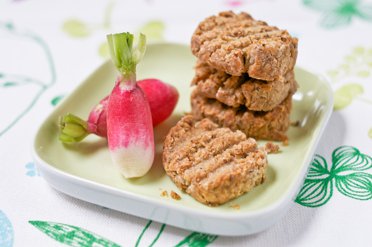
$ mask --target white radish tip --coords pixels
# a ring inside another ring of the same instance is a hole
[[[149,147],[145,147],[132,144],[127,147],[118,148],[114,150],[111,150],[111,156],[114,163],[119,169],[122,175],[126,178],[130,178],[141,177],[145,175],[150,169],[153,163],[154,159],[154,151]]]

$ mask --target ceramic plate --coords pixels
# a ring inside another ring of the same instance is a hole
[[[268,155],[269,164],[266,182],[252,191],[219,207],[208,207],[198,202],[178,189],[164,172],[161,161],[162,141],[169,130],[190,107],[189,96],[191,91],[190,82],[193,76],[195,60],[187,46],[174,44],[149,45],[144,59],[138,67],[138,79],[151,77],[160,79],[176,86],[180,93],[180,99],[174,114],[165,122],[155,128],[156,154],[155,162],[149,173],[142,178],[127,180],[122,177],[111,161],[105,139],[90,136],[81,143],[69,146],[61,144],[58,140],[58,117],[69,111],[86,119],[92,107],[111,90],[117,73],[109,60],[95,71],[66,98],[58,106],[42,124],[35,137],[33,148],[33,156],[44,179],[54,188],[76,198],[130,214],[190,230],[221,235],[244,235],[259,232],[272,225],[287,211],[302,183],[318,142],[332,111],[332,92],[328,83],[323,78],[296,67],[296,78],[300,87],[293,99],[293,110],[290,118],[301,123],[299,127],[291,127],[288,131],[290,146],[281,146],[282,153]],[[179,201],[161,195],[165,189],[168,193],[173,190],[183,198]]]

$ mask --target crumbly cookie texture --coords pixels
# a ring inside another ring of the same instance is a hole
[[[171,129],[166,138],[164,143],[163,158],[163,164],[166,172],[178,187],[193,197],[200,202],[212,206],[220,205],[249,191],[264,181],[267,164],[267,155],[263,148],[258,148],[256,141],[251,138],[247,138],[245,134],[240,131],[233,131],[227,128],[222,128],[208,119],[197,120],[193,115],[186,115]]]
[[[191,47],[192,53],[202,61],[217,69],[232,75],[239,76],[244,73],[248,73],[249,77],[269,81],[277,80],[284,76],[287,72],[293,69],[297,58],[297,52],[298,40],[294,38],[286,31],[273,26],[269,26],[266,22],[255,20],[248,14],[244,12],[236,14],[231,11],[220,12],[217,16],[212,16],[207,18],[199,24],[192,37],[191,42]]]
[[[212,67],[205,63],[198,61],[195,69],[196,73],[192,81],[192,85],[196,85],[200,95],[209,98],[215,99],[227,105],[235,108],[244,105],[246,106],[248,110],[257,111],[270,111],[281,103],[287,96],[290,92],[293,93],[297,90],[297,84],[294,77],[294,70],[290,71],[284,76],[282,80],[277,80],[268,82],[248,77],[246,73],[239,76],[233,76]]]
[[[277,145],[271,142],[267,142],[264,147],[265,151],[269,154],[273,154],[278,153],[280,152],[280,148],[279,145]]]
[[[286,133],[290,124],[290,113],[292,102],[292,94],[288,95],[285,100],[271,111],[265,112],[250,111],[244,108],[235,108],[229,107],[216,100],[206,98],[200,95],[197,90],[194,90],[191,97],[192,113],[200,119],[204,118],[208,118],[223,127],[229,128],[233,130],[239,130],[245,133],[247,136],[258,139],[262,139],[278,141],[285,141],[288,139]]]

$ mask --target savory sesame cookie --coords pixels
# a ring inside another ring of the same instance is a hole
[[[236,14],[231,11],[220,12],[217,16],[212,16],[207,18],[199,24],[192,37],[191,42],[191,47],[192,53],[202,61],[217,69],[232,75],[239,76],[244,73],[248,73],[249,77],[269,81],[277,80],[284,76],[289,71],[293,70],[297,56],[298,39],[294,38],[286,31],[273,26],[269,26],[266,22],[253,19],[250,15],[244,12]]]
[[[288,139],[286,133],[290,124],[290,114],[292,103],[292,94],[288,95],[285,100],[272,110],[267,112],[261,111],[249,111],[244,107],[236,108],[230,107],[216,100],[206,98],[200,95],[197,90],[194,90],[191,97],[192,113],[200,119],[204,118],[208,118],[221,126],[229,128],[233,130],[239,130],[245,133],[247,136],[258,139],[262,139],[278,141],[285,141]]]
[[[267,155],[265,149],[258,147],[256,141],[251,138],[247,138],[245,134],[240,131],[233,131],[227,128],[222,128],[208,119],[197,120],[193,115],[186,115],[172,128],[165,139],[163,153],[163,164],[166,172],[177,186],[200,202],[212,206],[220,205],[249,191],[264,181],[267,164]]]
[[[215,99],[231,107],[239,107],[244,104],[248,110],[255,111],[270,111],[282,102],[287,97],[290,92],[294,93],[298,87],[294,77],[294,71],[290,71],[284,76],[283,80],[277,80],[268,82],[248,77],[246,73],[239,76],[233,76],[212,67],[205,63],[198,61],[195,69],[196,73],[192,81],[192,85],[196,85],[198,92],[205,97]]]

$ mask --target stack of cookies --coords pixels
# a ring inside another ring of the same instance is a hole
[[[291,109],[292,96],[297,87],[293,71],[297,55],[297,39],[290,36],[288,32],[268,25],[262,21],[256,21],[246,13],[221,12],[218,16],[209,17],[199,24],[192,38],[191,48],[193,53],[198,59],[196,66],[196,74],[192,82],[195,88],[191,96],[192,113],[183,117],[170,131],[165,139],[163,153],[163,163],[165,171],[177,186],[200,202],[212,206],[223,204],[249,191],[264,182],[268,163],[267,156],[273,144],[259,147],[255,139],[287,141],[286,132],[290,124],[289,116]]]
[[[287,141],[286,132],[290,124],[290,116],[292,96],[298,87],[294,77],[294,67],[297,55],[297,39],[290,36],[288,32],[269,25],[265,22],[255,20],[248,14],[243,12],[239,14],[228,11],[208,18],[201,22],[192,36],[191,47],[193,53],[198,59],[195,69],[196,74],[192,82],[196,87],[191,96],[192,113],[199,118],[208,118],[220,125],[235,130],[240,130],[248,136],[253,138],[280,141]]]

